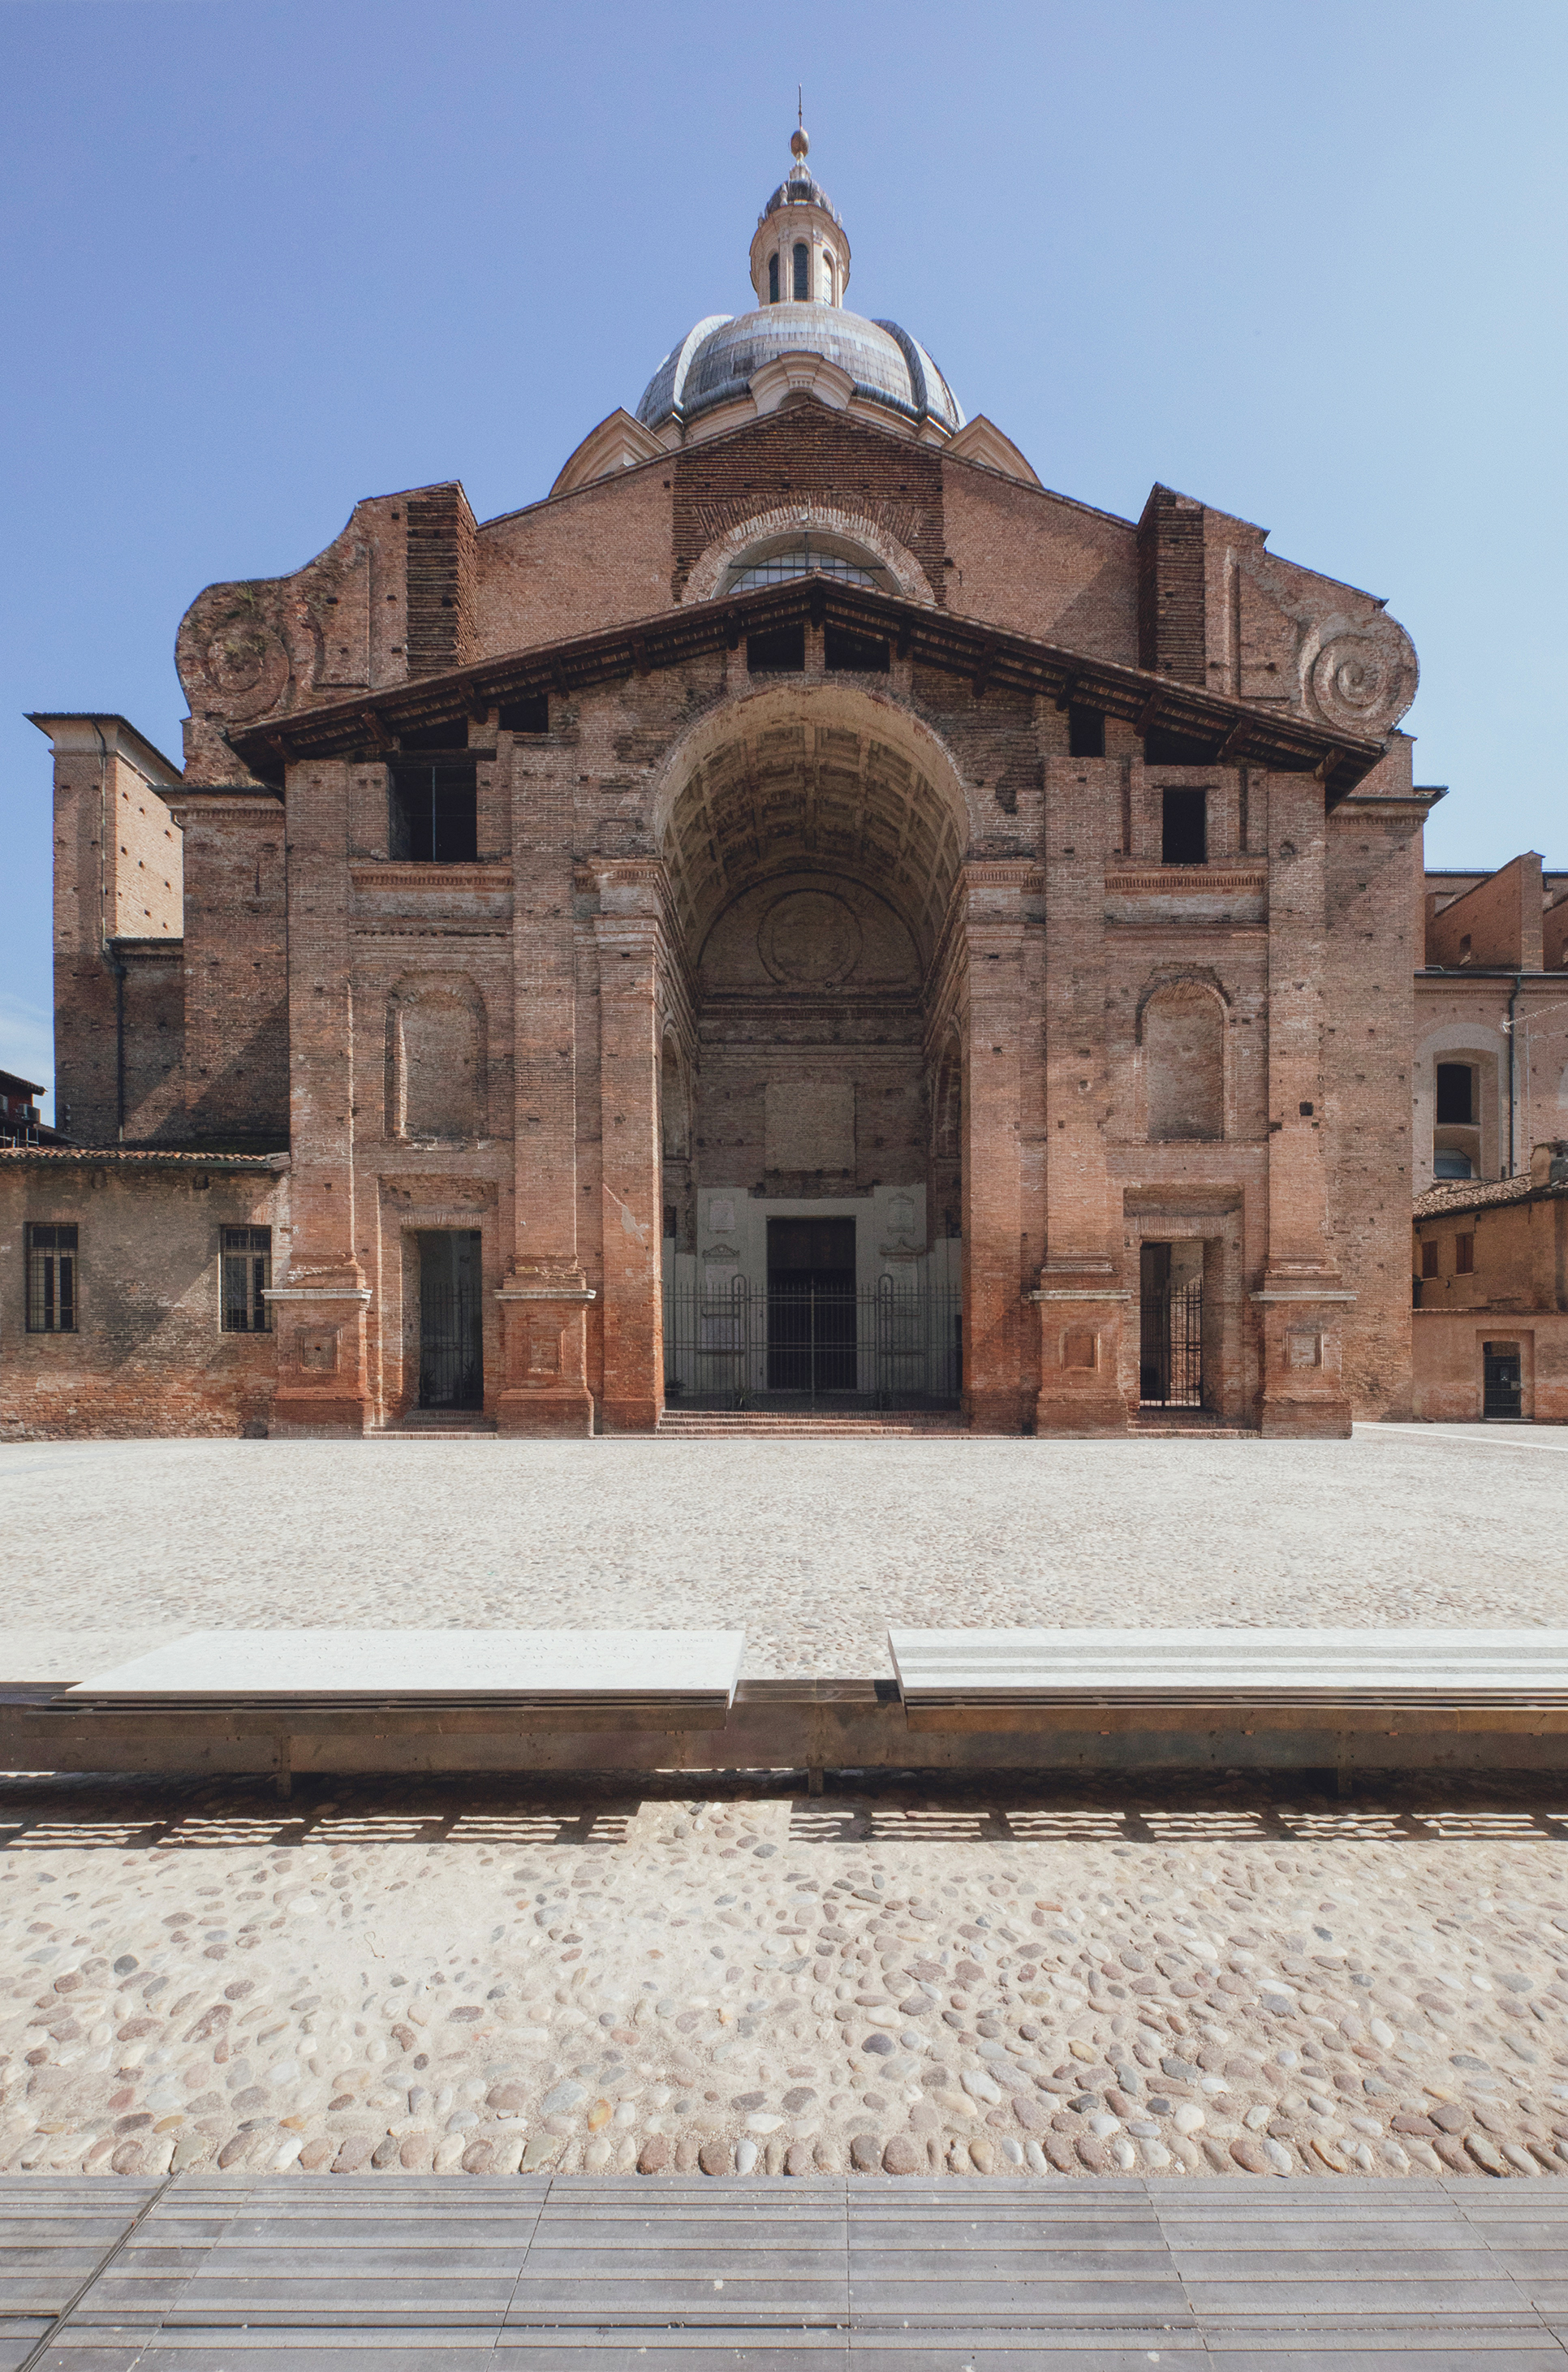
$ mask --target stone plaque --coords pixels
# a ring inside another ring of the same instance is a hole
[[[296,1362],[303,1371],[313,1374],[331,1374],[337,1371],[339,1361],[339,1329],[302,1328],[296,1331]]]

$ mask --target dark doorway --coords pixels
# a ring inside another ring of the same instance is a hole
[[[465,1231],[425,1231],[419,1233],[420,1323],[419,1406],[425,1409],[469,1410],[483,1407],[482,1267],[480,1232]]]
[[[1148,1406],[1201,1408],[1203,1402],[1202,1244],[1146,1242],[1141,1248],[1140,1306],[1140,1403]]]
[[[856,1389],[855,1221],[852,1218],[770,1219],[768,1226],[768,1388],[772,1392],[854,1393]]]
[[[1486,1343],[1483,1351],[1483,1416],[1487,1418],[1522,1419],[1522,1363],[1520,1346],[1515,1343]]]

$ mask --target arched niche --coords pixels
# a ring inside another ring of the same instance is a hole
[[[1219,1141],[1225,1134],[1225,1000],[1216,983],[1200,977],[1166,978],[1150,988],[1141,1005],[1138,1031],[1145,1135],[1150,1142]]]
[[[409,1141],[452,1143],[471,1140],[487,1134],[487,1032],[484,1002],[476,983],[459,977],[436,974],[405,977],[389,995],[387,1016],[387,1134]]]

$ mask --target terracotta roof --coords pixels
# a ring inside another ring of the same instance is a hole
[[[1568,1182],[1535,1185],[1527,1175],[1491,1182],[1470,1180],[1439,1181],[1414,1199],[1413,1215],[1417,1222],[1445,1215],[1499,1205],[1568,1197]]]
[[[281,1173],[290,1166],[287,1153],[251,1154],[74,1145],[0,1147],[0,1165],[169,1167]]]

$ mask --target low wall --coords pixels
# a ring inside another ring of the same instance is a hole
[[[1486,1343],[1517,1343],[1520,1352],[1522,1417],[1537,1423],[1568,1424],[1568,1311],[1501,1312],[1473,1309],[1422,1309],[1412,1312],[1412,1412],[1415,1419],[1437,1422],[1472,1422],[1481,1420]]]

